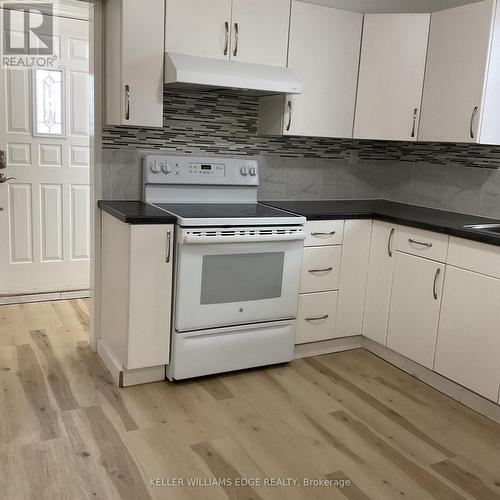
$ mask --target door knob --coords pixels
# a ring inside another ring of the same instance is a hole
[[[9,180],[13,180],[17,178],[13,177],[6,177],[5,174],[1,173],[0,174],[0,184],[2,184],[8,182]]]

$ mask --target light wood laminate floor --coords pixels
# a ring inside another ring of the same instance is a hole
[[[116,388],[95,354],[88,349],[88,303],[83,300],[0,306],[0,496],[1,500],[156,499],[382,499],[500,499],[500,427],[362,349],[296,361],[289,364],[174,384],[164,382],[122,389]],[[347,486],[304,486],[304,479],[337,481]],[[202,480],[210,484],[218,477],[220,486],[189,486],[188,481]],[[236,484],[243,477],[261,484]],[[276,487],[269,481],[284,481]]]

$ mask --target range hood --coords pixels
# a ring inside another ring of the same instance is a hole
[[[228,89],[241,89],[254,91],[258,94],[302,94],[302,85],[296,78],[291,70],[287,68],[200,57],[173,53],[165,53],[165,85],[173,87],[182,88],[215,89],[219,88]]]

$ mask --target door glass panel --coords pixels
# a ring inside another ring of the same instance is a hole
[[[284,260],[284,252],[270,252],[268,253],[261,253],[221,255],[207,255],[203,257],[201,292],[201,304],[217,304],[250,301],[281,297]]]
[[[35,103],[34,108],[34,131],[35,135],[49,135],[60,136],[64,134],[63,111],[63,75],[62,70],[54,70],[36,69],[34,81],[34,99]]]

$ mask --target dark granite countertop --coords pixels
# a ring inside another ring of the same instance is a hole
[[[383,200],[332,200],[292,201],[284,200],[282,201],[261,201],[260,203],[304,216],[309,220],[358,219],[375,219],[428,230],[490,244],[500,246],[500,236],[476,232],[461,228],[465,225],[487,223],[500,223],[500,220],[417,206]],[[176,224],[176,217],[155,207],[139,201],[108,201],[102,200],[98,202],[99,208],[125,223],[134,224]]]
[[[132,224],[176,224],[176,217],[164,211],[140,201],[113,201],[99,200],[98,207],[102,210],[113,216],[122,222]]]
[[[470,215],[382,200],[316,200],[314,201],[266,201],[262,202],[270,206],[292,212],[305,217],[309,220],[354,219],[366,218],[380,220],[442,233],[481,242],[500,246],[500,236],[481,233],[461,228],[465,225],[488,223],[500,223],[500,220]]]

